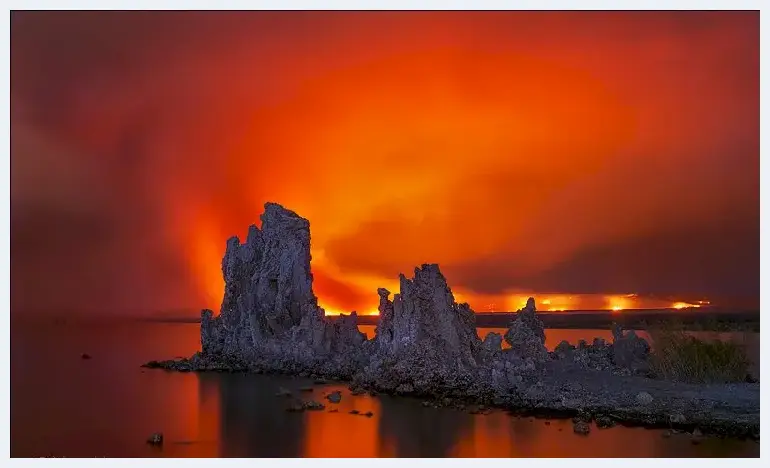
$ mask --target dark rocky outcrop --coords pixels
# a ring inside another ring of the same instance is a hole
[[[759,434],[759,384],[746,383],[701,386],[650,379],[645,376],[650,346],[632,331],[613,330],[613,344],[596,339],[590,344],[561,342],[552,354],[546,351],[544,325],[537,315],[534,298],[530,298],[503,335],[509,347],[503,350],[501,335],[490,332],[482,342],[477,335],[474,313],[467,304],[458,304],[437,264],[426,264],[416,269],[411,280],[400,274],[400,290],[390,301],[390,291],[378,289],[380,320],[372,341],[359,331],[355,314],[334,318],[326,317],[312,290],[309,222],[277,204],[267,203],[260,228],[251,226],[244,244],[236,237],[228,240],[222,266],[226,289],[219,316],[206,309],[201,314],[201,351],[188,359],[149,362],[144,366],[185,372],[194,371],[236,372],[241,371],[288,373],[305,377],[351,381],[352,395],[381,392],[422,397],[437,401],[463,401],[457,405],[492,405],[518,411],[533,411],[586,416],[579,421],[587,424],[595,414],[599,428],[620,422],[691,429],[697,425],[702,430],[754,436]],[[292,401],[286,411],[322,410],[323,403],[294,400],[290,392],[279,389],[278,395]],[[342,397],[337,392],[328,398],[333,404]],[[590,425],[577,427],[580,434]]]
[[[573,423],[573,432],[580,435],[588,435],[590,432],[590,426],[587,422],[581,421],[577,421]]]
[[[537,362],[545,362],[548,358],[548,352],[545,346],[545,336],[543,323],[537,318],[534,298],[529,298],[524,308],[518,311],[516,318],[511,322],[504,337],[505,340],[510,346],[511,351],[523,359],[531,359]]]
[[[246,241],[242,244],[237,237],[229,238],[221,269],[225,280],[225,293],[219,316],[214,317],[211,310],[203,310],[201,317],[201,339],[203,355],[211,361],[241,362],[243,367],[255,367],[281,371],[319,370],[342,377],[350,377],[366,358],[362,348],[366,336],[357,329],[355,313],[333,321],[326,318],[312,290],[309,221],[275,203],[267,203],[262,217],[262,230],[254,225],[250,226]]]
[[[481,343],[476,331],[474,313],[467,304],[457,304],[445,279],[436,264],[426,264],[416,269],[413,280],[400,275],[400,294],[395,294],[392,302],[388,299],[389,291],[379,288],[381,316],[369,364],[358,377],[358,380],[385,390],[403,390],[399,393],[426,393],[447,383],[471,379],[478,362]]]
[[[503,338],[500,334],[493,332],[489,332],[485,337],[482,343],[482,349],[486,357],[493,358],[499,354],[502,350],[502,344]]]
[[[633,329],[624,334],[622,329],[619,325],[615,324],[612,329],[613,338],[612,355],[612,360],[615,365],[629,370],[635,373],[645,371],[649,368],[648,359],[650,351],[650,347],[646,340],[637,336]]]

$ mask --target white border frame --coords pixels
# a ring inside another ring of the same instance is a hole
[[[9,1],[10,9],[107,9],[131,10],[190,9],[251,9],[255,6],[265,10],[449,10],[453,9],[466,10],[640,10],[761,10],[759,1],[678,0],[674,2],[652,1],[623,1],[593,0],[578,2],[547,0],[522,0],[517,2],[497,0],[379,0],[371,1],[331,0],[286,0],[281,2],[237,0],[206,1],[202,0],[117,0],[105,1],[83,0],[42,0],[20,1]],[[99,466],[132,467],[139,463],[148,466],[169,466],[173,463],[179,467],[218,466],[254,466],[259,461],[238,459],[189,459],[172,461],[164,459],[150,459],[139,461],[128,459],[10,459],[9,467],[52,465],[77,467]],[[0,339],[4,344],[5,359],[0,362],[3,384],[0,388],[4,421],[8,422],[5,428],[5,436],[0,439],[3,456],[10,456],[10,320],[8,311],[10,307],[10,256],[3,254],[2,259],[2,271],[8,280],[3,282],[2,299],[7,320],[2,321]],[[271,459],[264,462],[278,468],[311,464],[323,468],[338,468],[360,466],[361,461],[354,459]],[[2,206],[4,222],[10,223],[10,146],[9,133],[3,135],[7,163],[2,168],[7,200]],[[408,464],[448,468],[469,465],[474,462],[462,459],[415,459]],[[747,466],[759,466],[760,459],[739,460],[717,459],[707,459],[691,462],[705,468],[736,463]],[[10,91],[10,25],[2,37],[9,45],[3,47],[4,63],[9,67],[4,76]],[[534,467],[553,467],[559,465],[560,461],[548,459],[533,459],[525,463]],[[761,56],[768,49],[763,31],[769,22],[760,12],[760,44]],[[760,373],[768,374],[764,370],[770,357],[765,341],[761,343]],[[768,279],[761,274],[766,264],[764,252],[760,247],[760,287],[764,291]],[[368,459],[364,462],[373,467],[390,467],[394,461],[382,459]],[[623,462],[625,466],[642,468],[650,463],[644,459],[628,459]],[[662,468],[678,466],[681,461],[674,459],[659,459],[654,463]],[[7,249],[10,253],[10,225],[0,232]],[[8,128],[10,129],[10,93],[5,93],[2,98],[7,101]],[[764,235],[767,217],[761,216],[761,235]],[[765,135],[769,125],[760,121],[760,131]],[[766,100],[760,95],[760,113],[765,109]],[[765,174],[760,162],[760,182]],[[765,423],[769,414],[766,410],[761,419]],[[762,216],[768,206],[760,204]],[[766,400],[766,392],[762,389],[762,400]],[[568,459],[560,463],[574,463]],[[591,459],[580,462],[591,464]],[[760,201],[764,197],[760,188]],[[760,84],[765,82],[766,72]],[[761,59],[760,70],[764,68]]]

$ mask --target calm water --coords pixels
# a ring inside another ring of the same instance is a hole
[[[316,386],[313,394],[298,394],[327,404],[326,412],[285,413],[286,401],[273,396],[280,386],[297,389],[308,384],[308,380],[254,375],[173,373],[139,368],[144,361],[190,355],[199,348],[198,324],[53,325],[44,329],[13,325],[11,347],[11,457],[63,456],[74,457],[418,457],[422,456],[503,457],[662,457],[759,456],[759,444],[749,441],[709,439],[700,445],[692,445],[686,436],[661,437],[662,431],[619,427],[592,431],[588,438],[574,435],[570,421],[515,418],[501,412],[487,415],[472,415],[454,410],[423,408],[419,400],[403,398],[351,396],[344,385]],[[552,347],[563,339],[574,341],[610,334],[600,330],[547,330],[548,347]],[[164,432],[165,442],[161,449],[145,445],[146,438],[154,431]],[[335,388],[344,391],[340,405],[328,404],[321,396]],[[351,409],[374,412],[371,418],[347,414]],[[86,351],[94,357],[84,361],[79,356]],[[362,327],[369,334],[374,328]],[[482,337],[490,330],[479,330]],[[338,407],[337,414],[327,411]]]

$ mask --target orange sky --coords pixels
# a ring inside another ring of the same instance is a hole
[[[425,262],[439,263],[458,296],[480,311],[515,309],[526,294],[538,294],[542,308],[656,306],[716,297],[718,302],[758,301],[759,109],[758,13],[480,13],[299,13],[13,13],[12,18],[12,205],[12,249],[15,307],[41,309],[100,301],[108,310],[218,306],[223,289],[220,266],[226,238],[234,233],[243,237],[268,200],[279,202],[311,220],[314,290],[327,310],[368,312],[376,308],[378,285],[395,291],[397,275]],[[35,294],[41,270],[61,278],[42,299]],[[57,222],[67,226],[43,253],[40,237]],[[77,275],[55,275],[74,262],[80,265]]]

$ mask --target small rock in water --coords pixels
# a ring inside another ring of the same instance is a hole
[[[590,422],[592,418],[590,414],[586,412],[581,411],[571,419],[573,423],[584,422]]]
[[[602,415],[595,418],[597,427],[600,428],[610,428],[614,426],[615,426],[615,421],[611,417],[604,415]]]
[[[636,398],[637,404],[645,406],[650,404],[653,402],[653,398],[649,393],[642,391],[637,394]]]
[[[338,403],[340,402],[342,397],[340,391],[335,391],[326,396],[326,399],[332,403]]]
[[[369,411],[365,413],[364,412],[363,416],[368,417],[372,417],[373,415],[374,414],[370,411]]]
[[[290,412],[302,412],[305,410],[305,406],[300,402],[296,402],[291,405],[291,406],[287,407],[285,411]]]
[[[665,438],[670,438],[672,434],[672,432],[668,430],[662,433],[662,437]]]
[[[355,415],[359,414],[359,411],[355,409],[354,409],[350,411],[349,410],[349,414],[351,414]]]
[[[322,404],[322,403],[311,400],[304,403],[304,408],[308,410],[321,410],[325,409],[325,405]]]
[[[427,401],[423,401],[422,404],[423,407],[429,407],[431,406],[431,402]]]
[[[551,425],[551,422],[547,420],[543,423],[548,426]]]
[[[279,387],[278,391],[275,395],[275,396],[280,397],[288,397],[292,396],[292,392],[289,390],[283,387]]]
[[[313,392],[313,388],[311,387],[303,387],[299,389],[301,390],[299,391],[304,392]]]
[[[590,428],[589,424],[583,421],[578,421],[573,424],[573,432],[577,434],[584,435],[588,435],[590,432]]]
[[[92,357],[92,356],[86,353],[82,353],[81,355],[81,359],[91,359]]]
[[[163,434],[161,433],[154,433],[147,439],[147,443],[153,445],[162,445],[163,443]]]
[[[334,408],[336,409],[333,409],[329,410],[329,413],[337,413],[338,411],[338,409]]]

